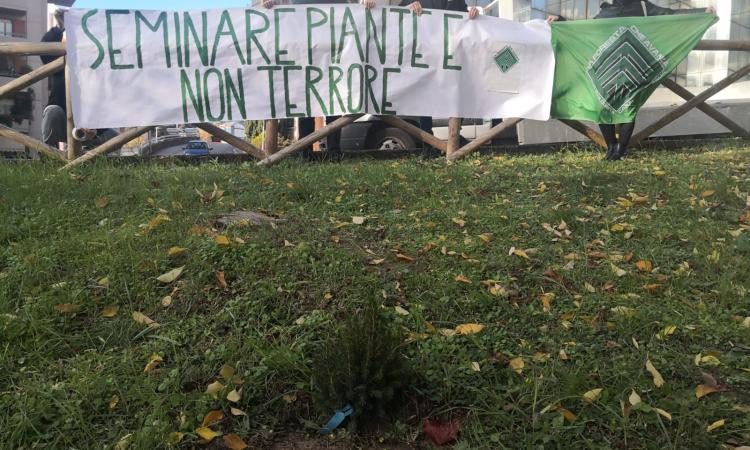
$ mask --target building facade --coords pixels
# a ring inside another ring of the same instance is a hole
[[[46,31],[47,19],[47,0],[0,0],[0,42],[39,42]],[[0,123],[37,139],[41,138],[41,116],[47,100],[47,82],[45,80],[25,89],[8,98],[0,99]],[[4,84],[40,66],[41,62],[37,56],[0,56],[0,84]],[[0,138],[0,160],[4,157],[15,157],[19,155],[32,156],[23,146],[9,140]]]

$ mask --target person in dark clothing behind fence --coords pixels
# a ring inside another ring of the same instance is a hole
[[[638,17],[662,15],[700,13],[704,12],[715,13],[714,8],[673,9],[657,6],[649,1],[631,0],[613,0],[612,3],[601,3],[600,12],[593,19],[625,17]],[[635,122],[617,124],[598,124],[608,147],[605,159],[610,160],[618,160],[625,156],[629,142],[634,130]],[[551,15],[546,19],[550,22],[566,20],[563,16]],[[619,136],[616,129],[619,124]]]

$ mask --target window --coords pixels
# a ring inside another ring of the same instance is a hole
[[[14,56],[0,55],[0,76],[9,77],[17,77],[28,73],[33,69],[29,66],[27,57],[23,56]]]
[[[0,36],[23,38],[27,38],[26,15],[25,11],[16,10],[8,8],[0,8]]]

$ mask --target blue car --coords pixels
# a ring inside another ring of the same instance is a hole
[[[183,154],[186,156],[206,156],[210,155],[210,151],[211,149],[206,142],[198,140],[187,142],[187,144],[183,147]]]

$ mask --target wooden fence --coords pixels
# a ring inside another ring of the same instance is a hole
[[[0,87],[0,100],[64,69],[66,78],[67,134],[67,154],[63,153],[57,149],[0,124],[0,136],[9,139],[47,156],[64,162],[63,170],[77,166],[97,156],[106,154],[117,150],[127,143],[150,131],[153,127],[147,126],[131,129],[81,155],[81,143],[73,138],[74,121],[71,104],[69,84],[69,68],[65,59],[65,46],[61,43],[0,43],[0,55],[19,55],[28,56],[51,55],[59,58],[5,84]],[[279,151],[277,143],[278,120],[267,120],[265,126],[265,138],[261,149],[209,123],[194,124],[200,128],[259,160],[257,164],[263,166],[272,165],[298,152],[358,119],[363,114],[354,114],[342,117]],[[631,144],[636,145],[656,132],[693,109],[697,108],[729,130],[732,134],[750,140],[750,133],[739,124],[705,103],[712,96],[737,81],[750,74],[750,63],[698,94],[694,95],[670,79],[663,80],[663,85],[682,98],[685,102],[635,135]],[[518,118],[505,118],[502,122],[462,147],[459,146],[460,118],[449,119],[449,136],[445,142],[396,116],[378,116],[387,124],[402,130],[424,143],[441,151],[451,161],[464,157],[523,120]],[[750,41],[703,40],[696,46],[695,50],[720,51],[750,51]],[[597,145],[607,147],[603,138],[598,132],[578,121],[562,120],[563,123],[585,136]]]

